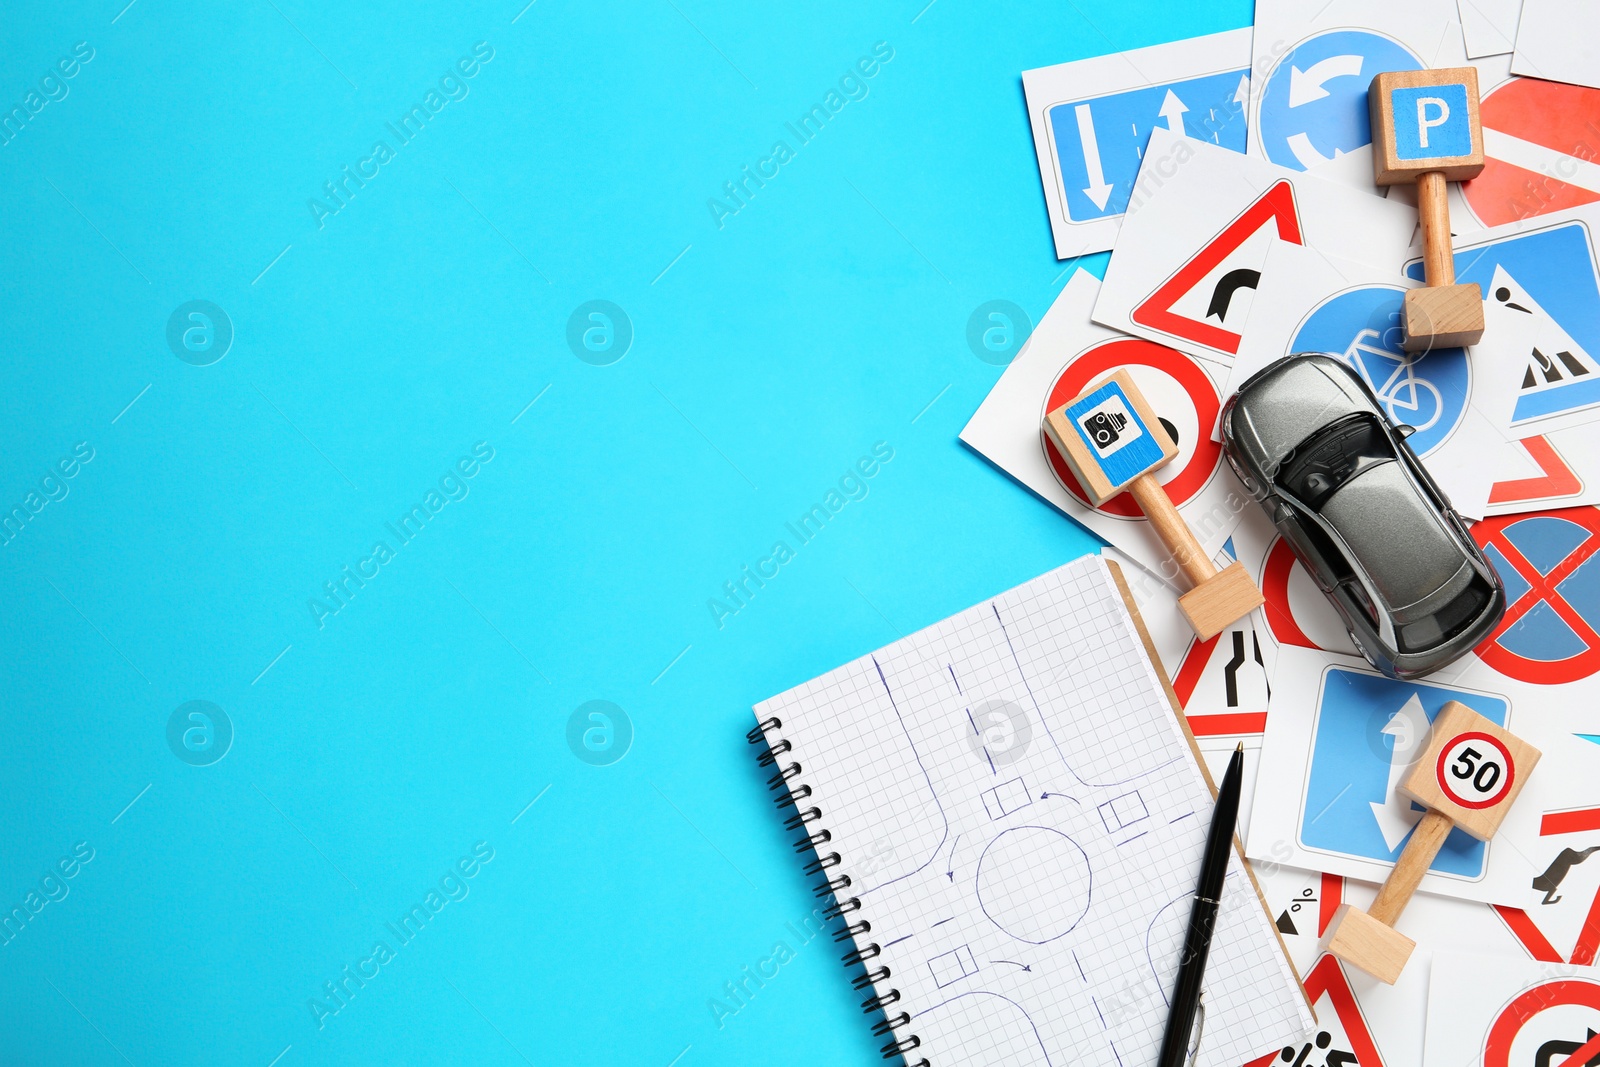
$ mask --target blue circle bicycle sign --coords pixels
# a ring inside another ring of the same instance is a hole
[[[1372,391],[1392,423],[1414,427],[1409,444],[1422,457],[1444,442],[1460,423],[1466,411],[1471,382],[1469,361],[1464,349],[1458,347],[1417,354],[1402,350],[1401,313],[1405,290],[1397,286],[1372,285],[1348,290],[1323,301],[1303,322],[1293,337],[1289,353],[1322,352],[1345,359]]]

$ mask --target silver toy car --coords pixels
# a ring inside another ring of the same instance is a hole
[[[1231,465],[1341,617],[1357,647],[1372,664],[1393,678],[1416,678],[1450,663],[1486,638],[1504,614],[1505,596],[1501,580],[1405,440],[1412,428],[1392,426],[1364,381],[1343,361],[1324,354],[1304,354],[1278,360],[1246,380],[1224,408],[1220,421],[1224,448]]]

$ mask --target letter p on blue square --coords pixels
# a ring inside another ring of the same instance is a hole
[[[1473,154],[1474,149],[1466,85],[1457,83],[1430,86],[1402,87],[1391,90],[1395,153],[1401,161],[1463,157]]]

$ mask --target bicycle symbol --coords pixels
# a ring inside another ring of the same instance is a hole
[[[1392,422],[1398,425],[1409,425],[1419,432],[1429,429],[1437,423],[1443,411],[1443,400],[1439,389],[1427,379],[1416,375],[1414,362],[1406,353],[1396,354],[1382,344],[1382,336],[1377,330],[1369,328],[1360,331],[1345,350],[1344,357],[1373,391]],[[1380,386],[1372,372],[1375,366],[1380,372],[1392,368]]]
[[[1413,356],[1401,350],[1401,316],[1405,290],[1397,286],[1365,284],[1335,295],[1317,305],[1294,332],[1285,353],[1320,352],[1341,357],[1363,379],[1392,423],[1413,427],[1408,443],[1417,455],[1425,457],[1450,437],[1465,415],[1471,386],[1471,371],[1464,348],[1437,349]]]

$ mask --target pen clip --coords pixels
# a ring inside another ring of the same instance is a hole
[[[1206,1013],[1206,1008],[1203,991],[1197,1003],[1197,1017],[1194,1031],[1192,1037],[1192,1043],[1189,1048],[1186,1059],[1189,1067],[1193,1067],[1197,1060],[1205,1023]]]

